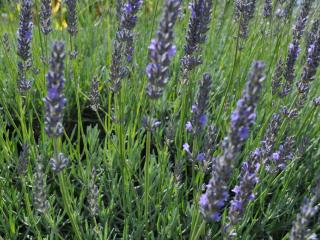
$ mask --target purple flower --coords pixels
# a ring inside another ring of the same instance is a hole
[[[77,0],[66,0],[65,2],[67,6],[67,25],[68,25],[67,29],[71,36],[76,36],[78,32],[77,23],[77,9],[76,11]]]
[[[320,96],[318,97],[316,97],[313,101],[314,106],[320,106]]]
[[[158,29],[156,38],[152,40],[149,49],[149,58],[150,62],[147,66],[146,71],[149,81],[146,91],[148,96],[153,99],[156,99],[162,96],[162,93],[167,82],[169,78],[169,69],[171,58],[176,54],[176,48],[173,44],[173,28],[178,16],[178,12],[181,4],[181,0],[166,0],[163,12],[163,16]]]
[[[62,122],[63,118],[63,110],[66,103],[66,99],[63,93],[64,85],[64,78],[63,74],[64,70],[64,58],[65,60],[64,43],[62,42],[54,42],[52,50],[51,61],[51,68],[46,76],[47,80],[47,95],[44,100],[45,104],[46,115],[45,120],[45,130],[49,137],[57,137],[63,134],[63,130]]]
[[[207,117],[205,112],[208,106],[209,95],[211,86],[211,81],[212,83],[211,76],[207,73],[205,73],[201,82],[200,83],[200,88],[197,96],[197,100],[196,103],[192,105],[192,109],[191,111],[192,113],[191,122],[193,134],[199,134],[204,129],[207,122]]]
[[[317,239],[316,234],[312,232],[312,230],[308,228],[308,226],[312,220],[314,216],[318,213],[319,209],[320,191],[319,192],[320,186],[320,182],[318,178],[317,181],[315,189],[313,196],[310,197],[312,198],[306,198],[305,196],[302,206],[300,207],[300,211],[297,215],[290,232],[289,237],[290,240],[303,239]],[[314,238],[310,238],[311,235]]]
[[[23,0],[21,8],[20,17],[19,28],[17,33],[18,43],[17,48],[17,53],[21,60],[22,61],[18,61],[18,77],[17,81],[18,87],[20,92],[24,93],[31,88],[31,81],[27,79],[27,71],[32,67],[31,50],[32,31],[33,27],[32,18],[32,4],[33,6],[32,0]]]
[[[249,22],[254,16],[254,14],[256,6],[256,1],[254,0],[236,0],[235,3],[235,18],[238,22],[239,20],[240,30],[240,37],[244,39],[246,39],[248,36],[248,28]]]
[[[126,58],[129,63],[130,61],[131,63],[134,50],[134,43],[133,45],[134,35],[133,30],[136,26],[137,18],[136,14],[137,14],[143,2],[142,0],[128,0],[128,2],[124,4],[121,15],[120,20],[120,27],[118,31],[118,36],[122,36],[120,38],[125,44],[125,50]]]
[[[236,194],[235,195],[231,202],[231,206],[229,210],[228,217],[228,223],[226,227],[228,234],[233,233],[232,227],[241,220],[242,216],[247,205],[254,199],[254,195],[253,190],[256,185],[258,181],[257,173],[260,167],[259,160],[259,155],[251,154],[248,161],[243,163],[239,179],[239,185],[236,185],[232,191]]]
[[[284,96],[288,95],[292,90],[292,85],[294,81],[295,75],[295,64],[298,56],[300,52],[300,46],[299,48],[301,38],[304,31],[310,10],[312,5],[312,1],[304,1],[301,11],[297,19],[296,20],[295,25],[293,31],[293,39],[289,46],[287,55],[285,72],[284,73],[285,83],[283,87],[281,95]]]
[[[278,161],[280,159],[280,155],[279,152],[276,152],[272,154],[273,159],[274,161]]]
[[[187,72],[193,69],[198,65],[202,63],[201,57],[199,54],[201,50],[199,46],[206,41],[207,37],[207,33],[209,29],[209,25],[211,18],[212,7],[213,1],[211,0],[197,0],[189,4],[189,9],[191,12],[191,16],[189,21],[189,25],[186,40],[186,44],[184,48],[185,54],[182,60],[182,68],[186,73],[184,77],[184,81],[188,81]]]
[[[296,103],[296,109],[298,110],[302,109],[305,104],[305,102],[307,99],[311,82],[314,81],[318,66],[319,66],[320,60],[320,37],[318,34],[315,41],[310,45],[307,56],[307,60],[304,66],[302,74],[300,79],[296,84],[298,92],[298,100]]]
[[[185,126],[186,130],[190,132],[191,132],[193,128],[191,123],[192,122],[188,121]]]
[[[240,151],[248,136],[249,128],[255,122],[248,117],[255,112],[256,106],[261,89],[261,83],[264,78],[263,72],[264,68],[264,64],[261,62],[253,62],[252,69],[248,77],[246,89],[244,91],[241,99],[238,103],[236,109],[232,115],[229,133],[223,143],[223,153],[216,161],[212,172],[212,176],[207,187],[205,194],[208,199],[208,204],[200,206],[201,212],[206,219],[210,220],[210,215],[220,213],[228,197],[228,184],[230,180],[233,169],[233,166],[236,156]],[[249,162],[248,167],[244,166],[240,184],[234,188],[236,195],[233,201],[240,201],[244,207],[246,206],[253,188],[257,181],[255,174],[257,170],[257,166],[254,161],[253,163]],[[235,209],[229,213],[230,222],[236,221],[242,213],[239,209]],[[247,133],[243,134],[243,129],[248,129],[244,131]]]
[[[41,3],[40,21],[40,28],[43,34],[47,35],[48,34],[52,31],[51,20],[51,0],[42,0]]]
[[[265,18],[269,18],[272,14],[272,0],[265,0],[264,3],[264,8],[263,15]]]
[[[190,147],[188,143],[184,143],[183,146],[183,150],[187,152],[189,154],[191,154],[190,149]]]
[[[202,162],[205,161],[205,157],[206,157],[205,153],[199,153],[197,156],[196,160],[197,158],[197,160]]]

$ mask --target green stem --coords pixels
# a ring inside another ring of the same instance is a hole
[[[80,240],[82,239],[80,231],[75,214],[73,211],[72,206],[71,207],[72,202],[71,198],[65,184],[65,180],[64,177],[63,172],[60,172],[58,175],[60,188],[62,195],[63,202],[64,206],[66,212],[69,217],[71,224],[75,234],[76,239]]]
[[[147,232],[148,224],[148,219],[149,201],[149,170],[150,158],[151,140],[151,134],[150,130],[147,130],[146,145],[146,155],[144,169],[145,178],[144,189],[145,213],[144,211],[145,222],[145,226]]]

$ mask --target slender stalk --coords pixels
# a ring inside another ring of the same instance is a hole
[[[144,169],[145,178],[144,189],[144,202],[145,208],[144,217],[145,225],[146,233],[148,228],[148,223],[149,205],[149,169],[150,159],[151,141],[151,131],[149,130],[147,130],[146,145],[146,155]]]

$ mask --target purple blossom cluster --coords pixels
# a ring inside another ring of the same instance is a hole
[[[272,80],[272,94],[275,95],[279,95],[281,94],[281,90],[280,89],[282,85],[282,78],[284,70],[284,66],[282,60],[280,59],[277,64],[276,67]]]
[[[65,80],[64,77],[64,61],[65,57],[64,42],[54,42],[52,49],[51,62],[50,66],[50,70],[46,76],[47,80],[47,95],[44,100],[45,104],[45,109],[46,113],[45,120],[45,130],[48,136],[53,137],[57,137],[63,134],[63,127],[62,123],[63,117],[63,111],[66,103],[66,99],[63,93]]]
[[[67,29],[71,36],[76,36],[78,32],[77,21],[77,10],[76,8],[77,4],[77,0],[66,0],[65,2],[67,6],[67,22],[68,26]]]
[[[309,198],[305,197],[299,213],[297,214],[296,219],[293,223],[292,229],[291,229],[289,237],[290,240],[297,240],[310,239],[314,240],[318,239],[316,233],[312,232],[312,230],[308,228],[308,226],[312,219],[317,213],[319,211],[320,189],[320,179],[318,179],[316,185],[313,196]]]
[[[156,99],[162,96],[163,91],[166,84],[169,78],[169,66],[172,58],[176,53],[176,47],[173,43],[174,34],[173,33],[173,28],[177,19],[181,2],[181,0],[166,0],[165,5],[163,11],[163,16],[159,28],[157,32],[156,38],[152,39],[151,43],[149,47],[149,58],[150,62],[147,66],[146,71],[149,82],[146,90],[148,96],[152,99]]]
[[[267,171],[269,172],[276,173],[280,171],[283,171],[286,167],[288,162],[293,159],[294,155],[294,138],[292,137],[286,137],[283,142],[279,147],[277,151],[273,152],[271,156],[269,157],[269,161],[265,166]]]
[[[292,86],[295,76],[295,64],[297,60],[298,56],[300,52],[300,41],[305,28],[309,13],[312,6],[313,0],[306,0],[303,4],[300,14],[297,19],[293,29],[293,37],[292,41],[289,45],[286,62],[286,67],[284,71],[284,75],[285,81],[281,94],[281,96],[285,96],[289,94],[292,90]]]
[[[136,15],[138,12],[143,2],[142,0],[128,0],[128,2],[124,4],[123,8],[121,12],[122,13],[120,21],[121,36],[123,41],[125,41],[126,45],[125,48],[125,52],[127,57],[127,61],[130,62],[132,59],[132,57],[134,49],[133,42],[134,36],[132,31],[136,25],[137,20],[137,16]]]
[[[228,215],[228,223],[226,229],[227,234],[233,237],[235,236],[235,232],[233,230],[233,226],[235,226],[241,219],[247,205],[254,199],[254,195],[253,191],[255,187],[259,180],[257,176],[258,171],[260,167],[260,163],[259,162],[261,155],[260,151],[256,151],[251,154],[249,160],[243,163],[239,179],[239,184],[234,187],[232,191],[235,195],[231,201],[230,207]]]
[[[110,80],[111,84],[110,89],[113,93],[118,93],[120,89],[121,85],[121,80],[127,76],[127,69],[124,65],[124,56],[126,56],[127,62],[131,62],[134,49],[133,43],[134,37],[133,30],[135,26],[137,21],[137,17],[136,15],[140,8],[142,4],[143,0],[128,0],[128,2],[122,5],[121,12],[119,16],[120,23],[116,34],[116,38],[113,43],[113,48],[112,61],[110,67]]]
[[[312,45],[311,44],[308,50],[307,59],[303,69],[303,71],[300,79],[296,84],[298,92],[299,99],[297,103],[297,108],[299,109],[303,107],[308,95],[310,84],[315,78],[316,72],[320,62],[320,35],[319,35]]]
[[[239,30],[240,28],[239,36],[244,39],[246,39],[248,36],[248,28],[249,22],[254,16],[256,5],[256,1],[254,0],[236,0],[235,3],[235,17],[236,19],[239,23]]]
[[[32,66],[31,51],[32,31],[33,27],[32,18],[32,7],[33,3],[32,0],[23,0],[21,8],[20,17],[19,28],[17,33],[18,41],[17,49],[17,53],[21,60],[18,61],[18,77],[17,81],[18,87],[21,92],[25,92],[31,88],[31,81],[27,79],[26,73]]]
[[[184,48],[185,54],[182,60],[182,69],[185,71],[189,71],[193,69],[198,65],[202,63],[201,57],[194,54],[199,53],[201,49],[200,50],[200,45],[206,41],[207,37],[206,35],[209,29],[209,24],[211,19],[211,15],[213,2],[212,0],[197,0],[189,4],[189,8],[191,11],[191,15],[190,17],[188,30],[186,38],[186,44]]]
[[[236,161],[236,155],[240,152],[243,145],[249,136],[249,129],[254,123],[256,116],[255,111],[257,103],[261,90],[261,83],[264,79],[263,71],[265,66],[261,61],[255,61],[252,65],[252,69],[248,77],[246,89],[244,91],[240,100],[238,100],[237,107],[231,115],[231,123],[229,133],[223,143],[223,154],[215,160],[211,178],[208,185],[205,193],[201,196],[199,204],[201,212],[207,221],[220,221],[220,212],[229,196],[228,185],[233,169],[234,162]]]
[[[196,103],[192,105],[192,116],[191,121],[187,121],[186,127],[187,131],[191,132],[194,134],[199,134],[204,128],[207,122],[207,116],[205,112],[208,106],[209,95],[212,79],[211,81],[211,76],[207,73],[205,73],[202,80],[200,84],[200,88],[198,94]]]
[[[52,31],[51,16],[51,10],[52,12],[51,5],[51,0],[42,0],[41,3],[40,21],[40,28],[43,34],[47,35],[48,34]]]
[[[272,14],[272,0],[265,0],[264,3],[263,12],[263,16],[266,18],[270,18]]]

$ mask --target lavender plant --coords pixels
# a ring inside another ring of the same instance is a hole
[[[99,82],[97,78],[98,77],[94,77],[91,81],[90,89],[90,93],[89,97],[90,105],[91,109],[95,111],[99,111],[98,110],[100,106],[100,97],[99,86]]]
[[[18,162],[17,171],[19,175],[25,175],[28,169],[29,159],[29,145],[27,144],[22,144],[22,150],[19,156]]]
[[[64,66],[65,52],[64,43],[58,41],[53,43],[51,58],[50,70],[46,76],[47,80],[47,95],[44,100],[45,106],[45,130],[48,136],[54,138],[55,143],[58,137],[62,135],[64,130],[62,122],[63,120],[63,111],[66,103],[66,99],[63,93],[65,81],[64,76]],[[50,163],[52,168],[54,172],[59,172],[65,168],[67,164],[68,160],[62,153],[55,154],[57,155],[50,159]]]
[[[41,156],[38,156],[36,164],[36,168],[34,176],[33,187],[33,197],[34,201],[33,201],[36,211],[42,214],[46,213],[49,207],[49,203],[47,199],[46,180],[46,175],[44,172],[44,167],[42,162],[43,160]]]
[[[263,12],[263,16],[266,18],[270,18],[272,15],[272,0],[265,0],[264,3]]]
[[[121,80],[125,78],[127,74],[127,69],[125,65],[124,56],[126,56],[127,62],[131,62],[134,49],[133,43],[134,35],[133,30],[136,24],[137,19],[136,15],[142,4],[142,0],[128,0],[127,4],[124,4],[121,10],[121,15],[118,30],[116,34],[116,38],[113,43],[113,53],[112,62],[110,68],[110,80],[111,84],[110,89],[113,93],[118,93],[121,85]]]
[[[239,24],[239,35],[242,39],[246,39],[248,36],[248,28],[249,22],[254,16],[256,5],[256,1],[254,0],[236,0],[235,3],[235,17]]]
[[[67,6],[67,21],[68,27],[67,29],[70,35],[74,37],[76,36],[78,32],[77,21],[77,10],[76,8],[77,4],[77,0],[66,0],[65,2]]]
[[[209,25],[211,18],[212,7],[213,3],[212,0],[196,0],[190,3],[189,8],[191,11],[191,15],[189,21],[188,30],[186,38],[186,44],[184,48],[185,53],[181,61],[182,65],[183,78],[183,82],[186,83],[188,82],[188,72],[195,68],[197,66],[202,63],[202,58],[200,54],[201,52],[201,45],[206,42],[207,37],[207,33],[209,30]]]
[[[231,201],[230,207],[228,215],[228,222],[225,228],[226,233],[229,238],[234,238],[238,235],[235,229],[236,224],[241,221],[242,217],[249,202],[253,200],[255,196],[253,192],[254,188],[259,180],[257,174],[260,167],[260,163],[259,162],[261,153],[257,150],[250,154],[249,160],[243,163],[242,166],[240,175],[239,180],[239,184],[234,187],[232,191],[236,194]]]
[[[151,43],[149,46],[149,58],[150,62],[147,66],[146,71],[149,82],[146,90],[148,96],[152,99],[156,99],[162,96],[163,91],[166,84],[169,78],[169,68],[172,57],[176,54],[176,47],[173,43],[174,34],[173,32],[173,28],[178,16],[179,9],[181,2],[180,0],[166,0],[164,6],[162,19],[160,22],[159,28],[156,35],[156,38],[152,39]]]
[[[313,0],[305,0],[302,7],[300,14],[297,19],[293,29],[293,38],[291,43],[290,43],[287,55],[286,63],[286,67],[284,73],[285,83],[284,83],[282,91],[281,96],[285,96],[289,94],[292,90],[292,86],[295,76],[295,64],[298,56],[300,52],[300,41],[305,28],[309,13],[312,6]]]
[[[249,129],[254,123],[256,116],[255,110],[261,89],[261,83],[264,78],[263,72],[264,68],[264,63],[256,61],[252,65],[252,69],[248,77],[246,89],[244,91],[241,99],[237,101],[237,106],[231,116],[231,123],[229,133],[223,143],[223,154],[217,158],[212,172],[212,176],[205,193],[201,196],[199,204],[201,212],[205,218],[210,221],[220,221],[221,216],[220,212],[229,196],[228,185],[233,169],[237,154],[240,152],[243,145],[249,136]]]
[[[32,18],[32,4],[33,6],[32,0],[22,0],[22,4],[21,8],[20,17],[19,28],[17,34],[18,42],[17,49],[17,53],[20,58],[18,62],[18,77],[17,82],[20,92],[24,93],[31,88],[32,81],[27,79],[27,72],[32,66],[31,50],[32,32],[33,27]]]
[[[120,24],[120,30],[121,34],[119,33],[121,36],[121,40],[125,42],[125,52],[127,59],[128,62],[131,62],[133,53],[134,51],[134,43],[133,45],[134,35],[133,30],[136,25],[137,20],[137,16],[136,15],[138,12],[143,2],[142,0],[128,0],[128,2],[124,4],[121,17]]]
[[[51,14],[52,9],[51,8],[51,0],[42,0],[41,3],[40,21],[40,28],[43,34],[47,35],[48,34],[52,31]]]
[[[7,53],[9,53],[11,48],[10,46],[9,37],[8,33],[5,32],[2,36],[2,43],[3,47]]]
[[[204,128],[206,124],[207,120],[207,116],[205,112],[208,106],[209,95],[211,84],[211,76],[207,73],[205,73],[202,80],[200,84],[200,88],[198,94],[196,103],[192,106],[192,116],[191,121],[188,121],[186,125],[186,129],[194,134],[199,134]]]
[[[311,198],[305,198],[299,212],[296,217],[296,219],[293,223],[292,229],[291,229],[289,237],[290,240],[316,239],[317,239],[317,235],[309,229],[308,230],[308,226],[311,220],[317,213],[319,209],[319,205],[318,205],[320,198],[320,190],[319,192],[320,182],[318,178],[318,180],[313,195]]]
[[[298,109],[301,109],[304,105],[307,98],[311,82],[314,81],[317,69],[319,65],[320,61],[320,35],[318,35],[317,39],[311,44],[308,50],[308,53],[306,62],[300,79],[296,84],[298,92],[298,100],[296,105]]]
[[[98,187],[96,184],[96,170],[97,169],[93,168],[92,173],[92,177],[90,181],[89,188],[88,201],[88,205],[91,216],[94,217],[98,215],[99,207],[98,203],[99,191]]]

